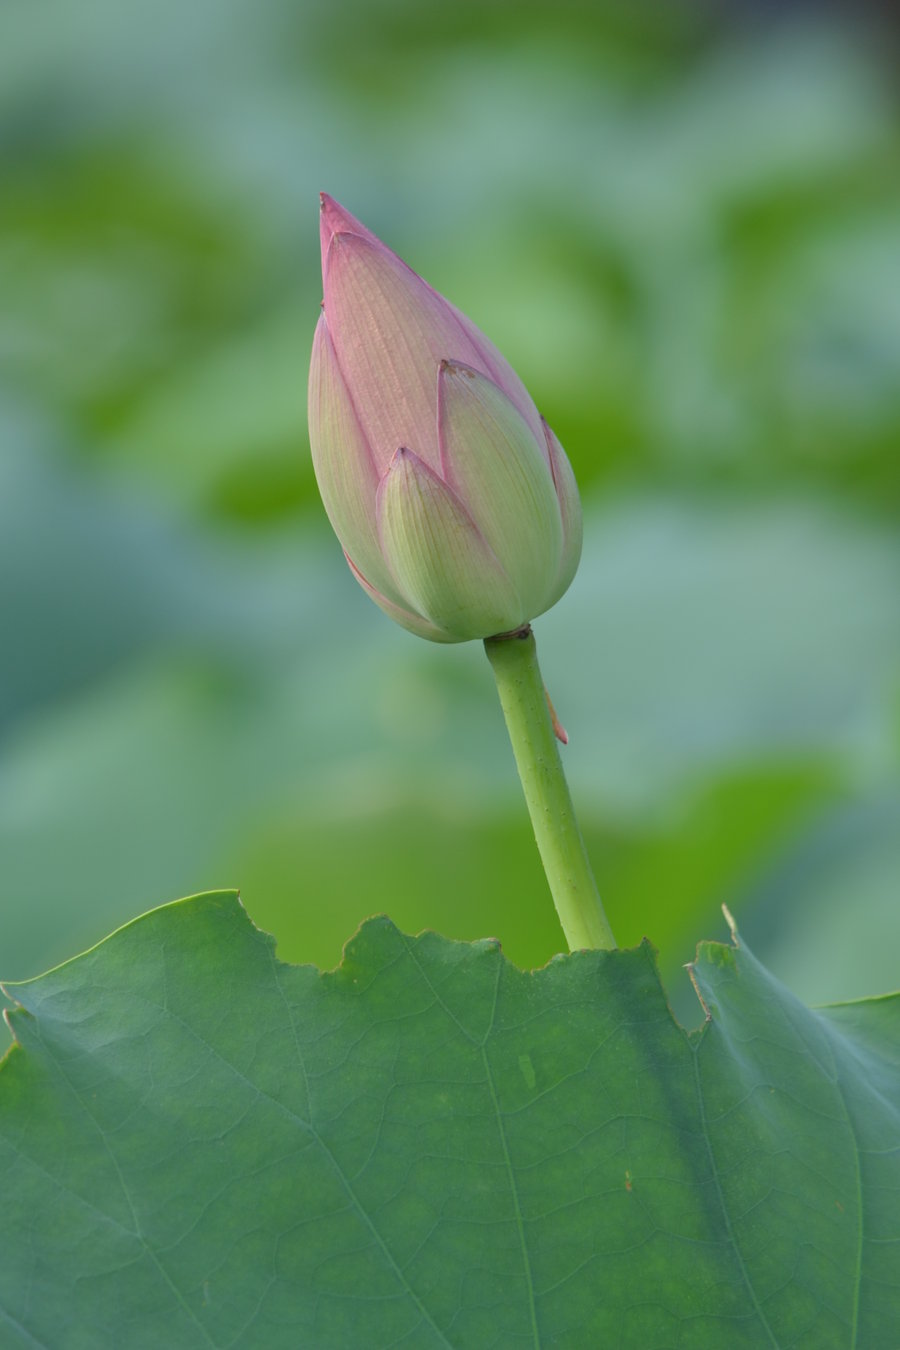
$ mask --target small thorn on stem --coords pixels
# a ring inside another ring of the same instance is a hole
[[[565,729],[560,722],[546,686],[544,684],[544,692],[555,736],[563,745],[567,745],[569,741],[568,735]]]

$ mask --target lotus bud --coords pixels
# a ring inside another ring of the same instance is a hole
[[[474,325],[334,200],[321,196],[321,237],[324,301],[314,339],[309,384],[309,430],[314,467],[324,506],[356,579],[376,603],[401,626],[434,641],[457,642],[515,631],[552,606],[566,591],[576,571],[581,549],[581,513],[576,483],[566,455],[512,368]]]

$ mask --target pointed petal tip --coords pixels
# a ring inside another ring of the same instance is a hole
[[[443,358],[439,363],[439,374],[451,377],[460,375],[466,378],[489,378],[483,372],[464,362],[454,359]]]
[[[320,236],[323,276],[326,270],[328,253],[333,241],[342,234],[350,232],[363,232],[363,227],[331,197],[323,191],[320,195]]]
[[[391,458],[389,469],[397,466],[404,465],[421,468],[433,476],[436,476],[428,464],[415,452],[405,445],[399,445]]]
[[[339,229],[347,214],[337,201],[325,192],[320,192],[319,196],[320,204],[320,210],[324,224],[328,226],[331,233]]]
[[[399,482],[401,491],[406,491],[414,484],[418,482],[424,490],[431,491],[433,483],[453,498],[458,510],[464,511],[463,507],[442,477],[421,457],[415,451],[404,445],[400,445],[394,452],[387,468],[378,482],[376,493],[376,514],[380,519],[381,504],[386,493],[395,489]]]
[[[320,192],[320,230],[323,258],[334,238],[344,235],[357,235],[372,241],[376,240],[374,235],[355,217],[338,202],[327,193]]]
[[[445,436],[443,429],[448,396],[454,396],[456,392],[464,387],[464,381],[474,381],[485,380],[493,385],[493,381],[482,371],[464,362],[453,359],[443,358],[438,362],[437,379],[437,410],[440,463],[442,476],[447,477],[448,464],[444,446]]]

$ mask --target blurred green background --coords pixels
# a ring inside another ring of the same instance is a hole
[[[305,372],[320,296],[316,193],[330,191],[476,321],[507,354],[568,449],[587,509],[584,563],[568,596],[536,626],[545,676],[572,741],[564,756],[612,923],[622,945],[652,937],[679,1011],[698,1021],[682,965],[700,937],[724,937],[723,900],[760,956],[804,998],[819,1001],[879,992],[900,982],[900,188],[895,49],[875,20],[788,6],[778,20],[751,7],[648,3],[315,2],[48,0],[4,6],[0,47],[0,716],[0,974],[20,979],[78,951],[146,908],[197,890],[239,885],[251,916],[277,936],[283,957],[332,965],[364,916],[386,910],[404,929],[501,938],[513,960],[541,964],[563,944],[539,868],[488,667],[479,645],[437,648],[393,628],[352,582],[316,497],[305,431]]]

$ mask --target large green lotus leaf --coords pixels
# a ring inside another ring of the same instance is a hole
[[[178,1350],[199,1347],[334,1350],[612,1346],[648,1350],[741,1347],[884,1350],[900,1326],[900,1096],[896,998],[809,1012],[740,947],[702,945],[693,973],[710,1016],[702,1032],[688,1037],[671,1017],[650,947],[562,956],[535,973],[517,970],[492,941],[464,945],[427,933],[409,939],[384,918],[365,923],[334,973],[278,963],[271,939],[252,927],[233,892],[216,892],[153,911],[86,954],[35,981],[10,987],[16,1040],[0,1072],[0,1185],[6,1246],[0,1269],[0,1345],[69,1350]]]

